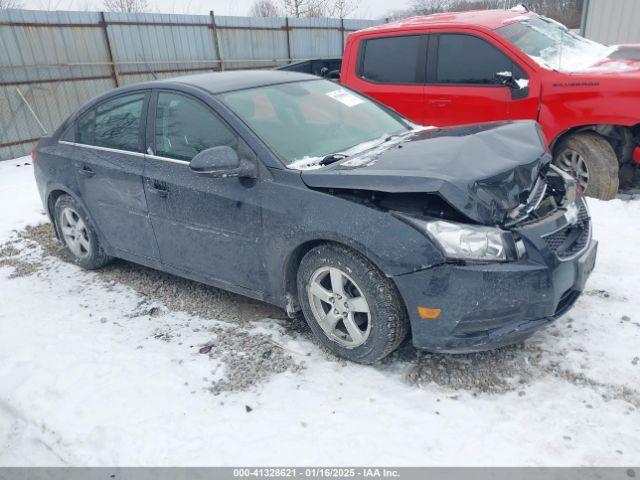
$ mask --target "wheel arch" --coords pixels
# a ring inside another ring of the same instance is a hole
[[[55,205],[59,197],[63,195],[68,195],[74,199],[82,208],[88,217],[92,227],[99,237],[102,244],[106,244],[103,236],[101,232],[87,207],[80,197],[70,189],[60,185],[55,185],[50,188],[46,196],[46,203],[47,213],[54,227],[54,231],[57,238],[60,239],[60,238],[55,217]]]
[[[617,155],[619,164],[622,165],[631,161],[634,149],[640,142],[640,124],[630,126],[610,124],[588,124],[573,127],[562,132],[555,137],[551,143],[550,148],[554,157],[558,153],[556,150],[559,144],[565,139],[575,134],[590,131],[599,134],[609,142]]]
[[[384,270],[380,267],[379,263],[364,252],[363,249],[352,243],[337,239],[325,238],[305,241],[296,246],[286,258],[283,267],[283,284],[282,286],[285,299],[286,310],[289,316],[293,316],[301,310],[298,296],[297,285],[297,276],[300,264],[304,256],[315,247],[322,245],[336,245],[353,251],[362,256],[384,274]],[[400,296],[400,301],[404,302]]]

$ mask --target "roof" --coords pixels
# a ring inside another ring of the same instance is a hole
[[[364,30],[368,32],[375,31],[395,30],[405,28],[412,28],[442,26],[478,26],[487,28],[493,30],[516,21],[534,16],[537,14],[519,9],[513,9],[511,10],[476,10],[461,12],[442,13],[425,16],[419,16],[403,19],[393,22],[372,27]]]
[[[271,70],[245,70],[241,71],[216,72],[184,76],[150,82],[156,84],[176,83],[198,87],[213,94],[277,84],[299,81],[312,80],[317,80],[318,77],[306,74],[294,72]]]

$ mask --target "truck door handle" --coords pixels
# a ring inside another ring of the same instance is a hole
[[[164,198],[168,197],[169,193],[169,191],[165,188],[160,187],[153,184],[149,184],[148,187],[149,192],[155,195],[157,195],[163,198]]]
[[[439,107],[444,107],[448,106],[452,103],[452,99],[442,98],[437,98],[428,101],[428,104],[432,106]]]
[[[82,166],[78,171],[79,174],[86,177],[92,177],[96,174],[95,173],[90,167],[86,166]]]

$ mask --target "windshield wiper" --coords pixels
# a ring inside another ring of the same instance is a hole
[[[326,166],[334,163],[349,157],[349,155],[345,153],[336,152],[338,153],[333,153],[326,156],[319,162],[319,165]],[[373,145],[366,149],[367,150],[378,147],[397,138],[400,138],[412,132],[410,130],[402,134],[388,135],[377,144]],[[354,146],[346,150],[351,151],[361,144]],[[356,153],[359,154],[363,152],[361,151]],[[368,142],[362,142],[365,143],[370,143]]]
[[[348,157],[348,155],[341,153],[334,153],[324,157],[319,163],[320,165],[325,166],[339,161],[344,159]]]

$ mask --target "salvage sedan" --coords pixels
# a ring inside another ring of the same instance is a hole
[[[409,334],[415,347],[442,352],[479,351],[521,341],[571,308],[580,295],[596,259],[596,249],[586,202],[573,180],[554,166],[539,127],[534,121],[506,122],[442,129],[417,127],[387,108],[335,83],[298,73],[245,71],[196,75],[119,88],[91,101],[65,122],[53,136],[42,139],[33,153],[36,179],[44,205],[70,259],[84,268],[95,269],[118,257],[278,305],[293,316],[301,312],[320,341],[338,355],[357,362],[372,363],[394,351]]]

